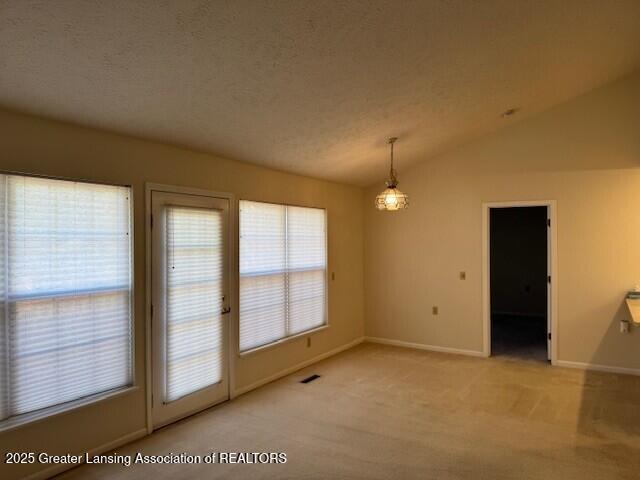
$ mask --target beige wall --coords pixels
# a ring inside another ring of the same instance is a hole
[[[406,211],[393,214],[373,210],[373,197],[382,187],[382,182],[364,191],[365,230],[365,305],[366,335],[450,348],[479,351],[483,349],[482,294],[482,203],[492,201],[557,200],[558,270],[558,360],[640,369],[640,328],[627,335],[618,333],[618,320],[628,318],[623,302],[625,292],[640,283],[640,72],[553,109],[510,126],[409,169],[399,170],[400,188],[410,195],[411,207]],[[431,306],[438,305],[441,313],[433,317]],[[459,280],[459,271],[467,271],[467,280]]]
[[[330,328],[313,335],[311,347],[307,348],[304,338],[245,357],[236,359],[236,389],[240,389],[292,366],[346,344],[363,335],[363,252],[362,189],[283,173],[173,147],[83,128],[0,111],[0,170],[15,171],[133,185],[135,216],[135,373],[140,390],[0,434],[0,451],[12,450],[57,453],[79,452],[91,449],[145,428],[144,360],[145,356],[145,277],[144,182],[153,182],[230,192],[239,198],[307,205],[328,208],[328,227],[329,270],[335,272],[335,280],[329,282],[329,308]],[[41,468],[36,465],[10,469],[1,461],[0,478],[17,478]]]

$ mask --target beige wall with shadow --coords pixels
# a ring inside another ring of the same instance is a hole
[[[626,291],[640,283],[640,71],[538,115],[533,116],[408,169],[399,169],[400,189],[409,194],[411,204],[407,211],[392,213],[375,211],[372,203],[382,184],[371,186],[364,194],[365,237],[365,312],[367,336],[477,352],[483,350],[482,289],[482,202],[537,200],[557,200],[557,251],[558,313],[558,361],[628,368],[640,372],[640,328],[628,334],[619,334],[616,323],[629,315],[621,309]],[[459,271],[466,271],[466,280],[459,280]],[[439,306],[439,315],[432,315],[432,306]]]

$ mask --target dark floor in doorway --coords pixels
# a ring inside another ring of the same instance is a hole
[[[539,317],[526,317],[511,315],[493,314],[492,319],[492,343],[491,348],[492,356],[543,362],[547,362],[547,323],[545,318]]]

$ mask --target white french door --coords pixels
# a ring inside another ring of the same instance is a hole
[[[228,234],[229,200],[199,195],[151,191],[152,233],[152,416],[154,429],[229,398],[228,358],[229,308]]]

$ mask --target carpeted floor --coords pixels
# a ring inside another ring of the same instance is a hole
[[[130,467],[85,465],[60,476],[65,479],[188,479],[192,478],[275,479],[488,479],[637,480],[640,476],[640,377],[565,369],[534,362],[523,362],[497,358],[485,359],[368,344],[362,345],[200,414],[160,430],[117,451],[126,454],[163,454],[171,452],[204,455],[211,452],[286,452],[286,464],[136,465]],[[298,382],[314,372],[322,377],[306,385]]]

